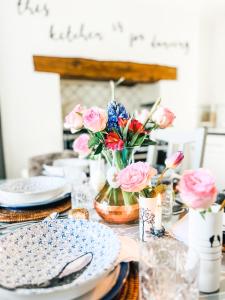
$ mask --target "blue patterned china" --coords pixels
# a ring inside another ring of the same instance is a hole
[[[126,281],[129,274],[129,269],[130,271],[129,265],[130,264],[126,262],[122,262],[120,265],[120,272],[115,285],[113,287],[102,299],[103,300],[112,300],[116,298],[121,290]]]
[[[73,299],[88,292],[96,286],[98,282],[114,268],[120,251],[120,243],[115,233],[108,227],[102,224],[95,222],[83,220],[56,220],[42,222],[21,228],[5,236],[0,239],[0,298],[3,299],[33,299],[62,299]],[[42,288],[36,288],[16,289],[17,287],[26,286],[39,285],[44,282],[50,281],[57,276],[66,265],[77,258],[88,253],[93,253],[93,258],[89,264],[78,278],[70,278],[63,285],[59,285]]]

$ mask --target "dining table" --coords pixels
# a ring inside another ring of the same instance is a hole
[[[135,261],[129,261],[129,274],[124,282],[122,287],[117,295],[115,296],[114,300],[135,300],[140,299],[139,296],[139,278],[138,263],[138,259]],[[89,210],[90,220],[101,223],[105,225],[110,227],[120,238],[128,238],[133,240],[137,245],[137,247],[141,247],[141,244],[139,240],[139,226],[138,221],[131,224],[120,224],[122,225],[114,224],[110,224],[101,219],[94,209]],[[219,292],[212,294],[199,294],[199,300],[220,300],[225,299],[225,253],[222,253],[222,259],[221,282]],[[0,222],[0,245],[1,243],[1,237],[2,237],[11,232],[22,226],[26,226],[28,224],[22,222],[14,223],[6,223]],[[171,216],[164,224],[165,228],[169,231],[172,226],[177,222],[180,217],[179,213]],[[61,218],[68,218],[68,211],[61,214],[60,215]],[[42,220],[34,221],[35,222],[39,222]]]

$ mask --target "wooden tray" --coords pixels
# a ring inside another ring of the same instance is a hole
[[[46,217],[53,212],[60,212],[58,213],[64,212],[70,209],[71,207],[71,200],[72,199],[68,198],[64,200],[51,205],[38,207],[29,209],[28,208],[24,209],[19,209],[15,210],[3,208],[0,207],[0,222],[18,222],[34,220],[42,219]]]

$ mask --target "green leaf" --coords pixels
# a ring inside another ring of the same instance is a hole
[[[139,146],[143,145],[143,143],[146,137],[146,135],[140,135],[137,139],[134,145],[135,146]]]
[[[123,130],[123,139],[126,140],[127,138],[127,134],[129,127],[130,124],[132,119],[130,118],[127,123],[124,129]]]
[[[99,138],[97,136],[93,136],[89,139],[88,143],[88,147],[90,148],[94,147],[94,146],[99,144]]]
[[[139,135],[139,133],[135,133],[132,138],[130,145],[130,146],[134,146]]]
[[[101,139],[102,137],[102,133],[100,132],[96,132],[95,134],[98,139]]]
[[[94,153],[94,155],[100,154],[102,152],[103,148],[103,144],[101,144],[103,143],[99,144]]]
[[[202,211],[200,211],[201,218],[202,217],[205,221],[205,218],[206,210]]]
[[[142,146],[156,145],[157,143],[151,140],[144,140],[144,143],[143,141]]]

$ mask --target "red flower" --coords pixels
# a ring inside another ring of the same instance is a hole
[[[138,121],[139,120],[133,119],[130,124],[129,126],[129,130],[135,133],[145,133],[145,130],[143,124]]]
[[[129,120],[128,119],[118,118],[118,123],[121,128],[125,128],[127,124],[127,123]]]
[[[122,150],[124,147],[124,142],[117,133],[113,132],[109,132],[111,133],[108,133],[105,141],[105,144],[108,149],[115,150]]]
[[[129,130],[133,132],[134,133],[146,133],[146,132],[142,123],[141,123],[137,120],[136,119],[132,119],[129,125]],[[125,128],[127,124],[127,122],[130,120],[119,118],[118,121],[120,127]]]

